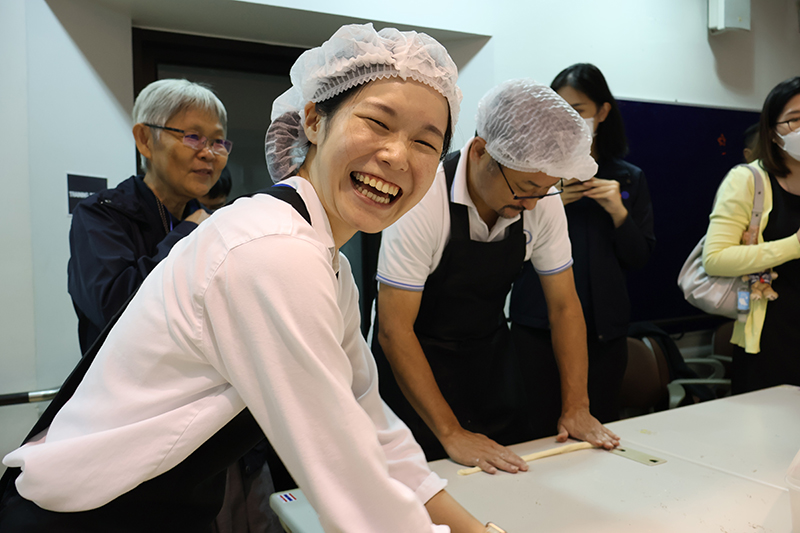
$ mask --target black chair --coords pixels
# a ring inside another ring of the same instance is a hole
[[[650,346],[640,339],[628,337],[628,362],[622,384],[619,401],[621,412],[621,418],[626,418],[663,410],[669,407],[669,370],[663,356],[659,358]]]

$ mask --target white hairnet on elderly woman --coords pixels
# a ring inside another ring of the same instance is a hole
[[[358,295],[348,260],[337,251],[356,231],[377,232],[387,227],[417,203],[430,187],[442,154],[446,153],[461,99],[455,65],[441,45],[425,34],[387,29],[376,32],[370,24],[345,26],[321,46],[304,52],[291,71],[292,88],[275,102],[274,120],[266,138],[270,173],[281,184],[222,209],[178,244],[147,278],[107,336],[82,379],[74,373],[54,403],[63,405],[47,426],[35,428],[26,444],[3,458],[14,479],[5,492],[0,531],[207,531],[222,501],[225,468],[265,435],[313,506],[326,532],[483,531],[484,527],[443,491],[445,482],[429,470],[424,455],[405,425],[385,405],[378,394],[376,366],[359,327]]]

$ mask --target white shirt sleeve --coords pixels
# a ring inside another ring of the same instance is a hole
[[[374,363],[358,330],[357,298],[348,266],[342,269],[337,280],[326,252],[314,242],[283,235],[255,240],[231,250],[213,275],[202,302],[203,351],[218,358],[210,361],[238,391],[283,461],[318,512],[325,531],[371,532],[448,531],[446,526],[433,526],[421,502],[442,488],[442,481],[428,470],[421,451],[406,427],[379,400]]]
[[[568,231],[567,220],[562,201],[557,195],[541,199],[532,210],[524,212],[524,230],[526,241],[526,259],[531,261],[536,272],[541,275],[550,275],[564,271],[572,265],[571,246]]]
[[[361,332],[358,292],[355,284],[352,280],[351,267],[344,255],[340,255],[341,259],[339,276],[340,284],[340,302],[346,328],[343,347],[348,354],[355,354],[351,357],[355,373],[352,388],[359,402],[375,424],[379,441],[387,458],[391,477],[401,481],[415,492],[419,500],[424,503],[446,486],[446,482],[429,469],[424,453],[408,428],[383,401],[379,395],[377,366],[369,348]]]
[[[397,288],[414,291],[422,291],[426,281],[440,261],[450,229],[447,187],[443,169],[440,164],[436,178],[430,189],[419,203],[392,225],[383,231],[377,269],[376,279],[380,282]]]

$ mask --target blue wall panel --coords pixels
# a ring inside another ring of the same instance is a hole
[[[667,329],[690,329],[703,327],[702,320],[692,320],[703,314],[685,302],[676,282],[678,272],[689,253],[706,231],[715,191],[729,169],[743,161],[744,129],[758,121],[759,114],[755,112],[666,104],[618,101],[631,148],[627,160],[643,169],[651,191],[655,217],[656,249],[647,266],[642,270],[629,273],[629,287],[632,304],[632,321],[648,320],[676,326]]]

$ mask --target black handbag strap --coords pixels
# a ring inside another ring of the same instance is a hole
[[[136,294],[135,290],[112,318],[66,379],[56,395],[21,444],[26,443],[49,427],[56,415],[65,404],[71,398],[84,377],[111,330]],[[256,194],[268,194],[288,203],[311,225],[310,216],[303,200],[293,187],[279,184],[245,196],[252,196]],[[5,493],[7,487],[20,473],[20,468],[7,468],[0,481],[0,496]]]

